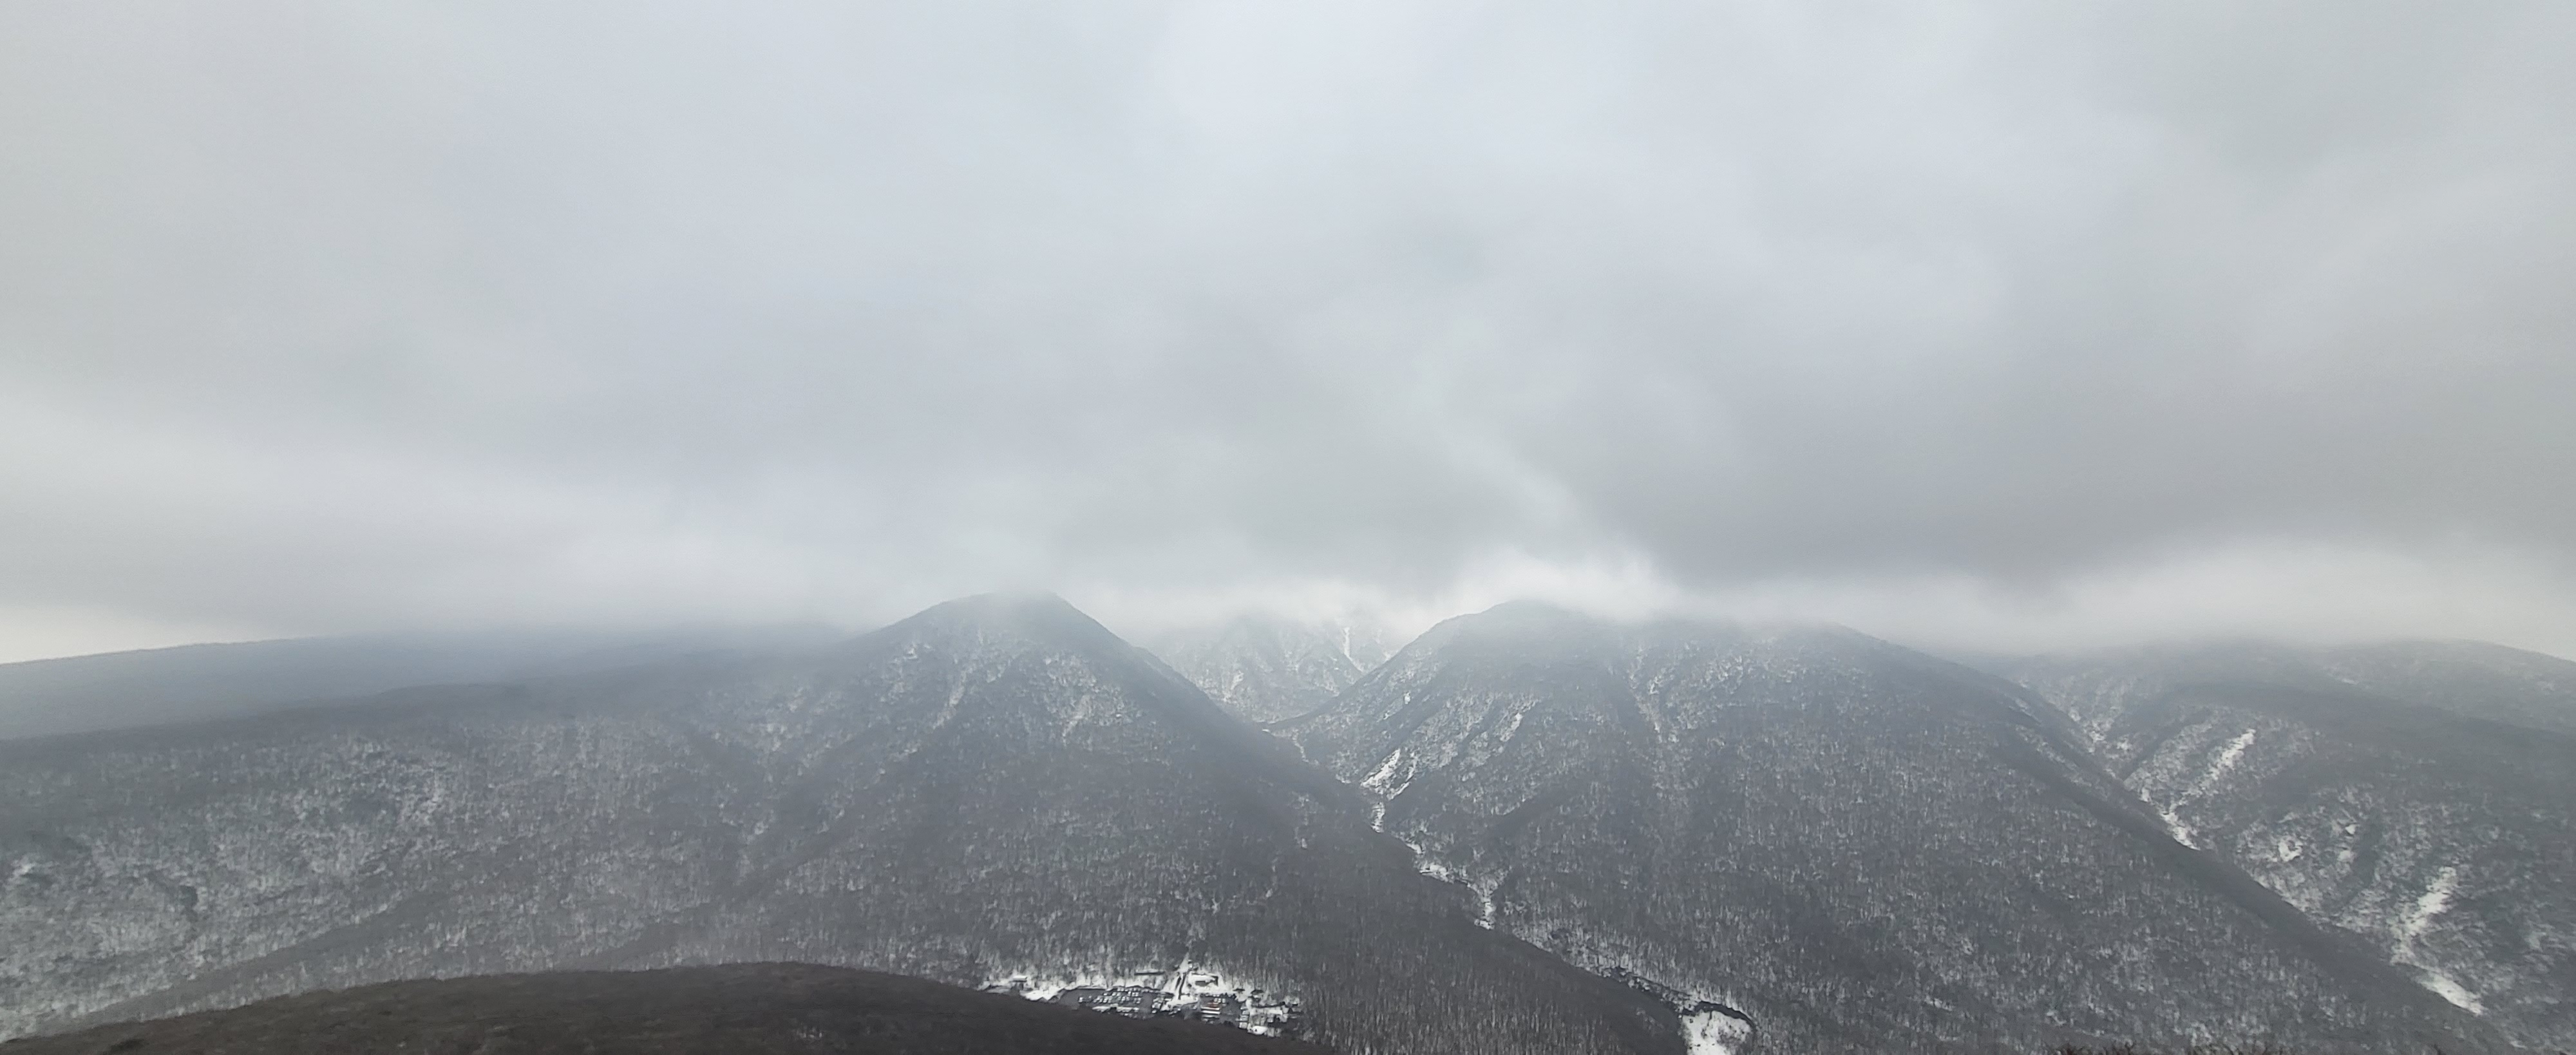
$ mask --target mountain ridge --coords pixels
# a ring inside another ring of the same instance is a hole
[[[0,1030],[25,1032],[399,976],[769,960],[851,964],[962,983],[1189,968],[1300,1001],[1303,1026],[1327,1042],[1422,1051],[1662,1052],[1678,1041],[1669,1010],[1467,921],[1447,889],[1412,872],[1399,846],[1366,828],[1357,796],[1296,759],[1292,748],[1230,719],[1186,680],[1056,599],[970,598],[810,654],[706,660],[497,686],[417,688],[359,705],[197,726],[0,743],[0,925],[29,939],[0,960]]]
[[[2318,1042],[2396,1047],[2387,1026],[2451,1045],[2499,1049],[2498,1037],[2365,960],[2260,886],[2170,840],[2118,780],[2093,763],[2066,719],[2032,693],[1995,677],[1843,629],[1742,628],[1671,621],[1620,625],[1542,606],[1516,605],[1437,626],[1320,712],[1280,726],[1317,760],[1378,799],[1378,824],[1420,848],[1423,868],[1472,890],[1486,919],[1597,970],[1622,970],[1747,1011],[1763,1033],[1798,1050],[1881,1050],[1885,1045],[2041,1044],[2092,1037],[2180,1044],[2263,1027]],[[2265,1001],[2170,968],[2147,968],[2132,997],[2074,965],[2099,940],[2169,955],[2258,964],[2307,996]],[[2056,898],[2079,914],[2141,898],[2164,907],[2055,923],[2023,901]],[[2038,867],[2041,887],[2001,896],[2029,882],[1978,863],[1987,851]],[[2024,945],[1956,956],[1943,941]],[[2212,916],[2206,925],[2171,923],[2185,908]],[[1958,985],[1996,971],[2025,982]],[[1932,916],[1884,916],[1900,903]]]
[[[2076,718],[2099,756],[2180,837],[2232,862],[2325,926],[2347,936],[2447,1000],[2478,1011],[2526,1044],[2546,1048],[2576,1043],[2576,900],[2562,878],[2576,867],[2576,737],[2515,721],[2521,709],[2462,704],[2474,691],[2443,691],[2439,658],[2450,646],[2375,645],[2373,654],[2405,656],[2401,676],[2382,683],[2356,676],[2348,650],[2228,645],[2036,658],[2018,667],[2017,676]],[[2464,680],[2482,692],[2494,669],[2478,662]],[[2545,656],[2537,665],[2576,668]],[[2430,681],[2432,697],[2414,694]]]
[[[2501,1039],[2389,966],[2369,936],[2281,887],[2260,863],[2193,840],[2088,712],[2048,690],[1841,628],[1609,621],[1530,601],[1444,622],[1349,683],[1323,708],[1255,728],[1171,664],[1050,594],[990,594],[950,601],[878,630],[803,649],[720,652],[491,684],[413,686],[338,705],[0,743],[0,927],[39,939],[0,966],[0,1032],[178,1011],[329,982],[424,974],[794,959],[891,969],[968,985],[1099,985],[1174,970],[1302,998],[1304,1022],[1329,1040],[1414,1050],[1739,1051],[1977,1050],[1999,1044],[2279,1038],[2389,1051],[2411,1036],[2469,1051],[2500,1050]]]

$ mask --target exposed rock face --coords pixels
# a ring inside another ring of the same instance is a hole
[[[2356,941],[2322,929],[2228,864],[2178,842],[2084,751],[2072,724],[2011,684],[1846,631],[1762,631],[1695,625],[1612,626],[1540,606],[1512,605],[1437,627],[1321,711],[1283,726],[1318,761],[1371,794],[1382,828],[1419,848],[1421,869],[1458,885],[1488,923],[1598,970],[1629,975],[1680,1000],[1702,1000],[1748,1017],[1759,1050],[1860,1051],[2021,1048],[2092,1037],[2175,1045],[2216,1038],[2266,1038],[2335,1050],[2494,1050],[2503,1046],[2494,1031],[2403,978]]]
[[[1354,623],[1302,622],[1267,616],[1244,616],[1216,626],[1167,635],[1156,640],[1151,648],[1231,713],[1253,723],[1269,723],[1303,715],[1318,709],[1392,654],[1381,630]]]
[[[355,708],[298,711],[224,723],[0,743],[0,1030],[15,1034],[404,977],[570,968],[784,960],[867,966],[973,985],[1008,976],[1121,972],[1194,963],[1299,1000],[1313,1036],[1348,1050],[1644,1053],[1678,1045],[1674,1015],[1645,997],[1473,925],[1446,887],[1413,873],[1402,847],[1368,829],[1365,803],[1276,741],[1231,718],[1170,670],[1054,598],[981,598],[950,604],[832,649],[788,658],[708,659],[501,686],[417,690]]]
[[[2576,877],[2576,736],[2567,732],[2576,664],[2490,646],[2424,643],[2334,650],[2232,645],[2126,651],[2028,661],[2010,672],[2073,716],[2099,755],[2183,839],[2231,861],[2315,918],[2372,944],[2382,959],[2456,1005],[2475,1009],[2523,1044],[2550,1050],[2576,1048]]]

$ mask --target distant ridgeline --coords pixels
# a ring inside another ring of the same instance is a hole
[[[2500,1052],[2576,1048],[2575,666],[2507,650],[2159,652],[2033,659],[1980,672],[1843,630],[1609,623],[1522,604],[1446,622],[1393,654],[1351,628],[1256,620],[1167,639],[1186,676],[1052,597],[978,597],[845,641],[647,648],[551,659],[386,644],[327,649],[329,676],[296,676],[294,650],[225,653],[224,691],[193,713],[185,656],[42,670],[45,699],[85,698],[80,669],[152,687],[151,723],[0,742],[0,1035],[37,1034],[403,978],[778,961],[865,967],[1014,995],[1034,1011],[1267,1042],[1299,1036],[1350,1054],[1986,1051],[2237,1040],[2312,1052]],[[256,691],[270,677],[288,694],[322,683],[392,690],[322,705]],[[459,672],[470,685],[406,680],[405,671]]]

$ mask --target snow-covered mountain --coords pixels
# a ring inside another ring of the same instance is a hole
[[[1054,598],[981,598],[949,604],[827,650],[784,657],[708,657],[504,685],[407,690],[354,707],[299,710],[215,723],[0,742],[0,1034],[46,1030],[384,979],[562,968],[778,960],[872,967],[964,984],[1055,987],[1153,970],[1294,1001],[1311,1036],[1347,1051],[1635,1053],[1678,1050],[1682,1025],[1663,1004],[1474,925],[1451,888],[1416,874],[1403,847],[1370,829],[1364,800],[1220,709],[1170,669]]]
[[[1394,650],[1383,629],[1362,621],[1300,621],[1256,613],[1214,625],[1166,634],[1152,640],[1150,649],[1199,686],[1228,711],[1252,723],[1270,723],[1311,713],[1386,659]]]
[[[2088,757],[2073,724],[2012,684],[1854,633],[1832,630],[1759,631],[1690,624],[1616,626],[1525,603],[1443,623],[1316,713],[1281,726],[1315,759],[1374,798],[1377,825],[1418,848],[1420,869],[1458,885],[1488,925],[1664,994],[1711,1028],[1708,1046],[1790,1051],[1988,1050],[2103,1037],[2162,1045],[2261,1038],[2333,1051],[2501,1050],[2494,1030],[2407,980],[2357,941],[2320,927],[2230,864],[2169,838],[2158,819]]]
[[[2313,917],[2373,944],[2382,959],[2458,1005],[2475,1009],[2525,1045],[2554,1051],[2576,1046],[2576,768],[2576,664],[2493,646],[2429,642],[2326,650],[2236,644],[2132,650],[2026,661],[2009,672],[2071,715],[2102,759],[2183,839],[2230,860]]]
[[[1700,1053],[2033,1049],[2054,1041],[2275,1041],[2335,1051],[2501,1051],[2506,1035],[2560,1047],[2570,978],[2568,737],[2551,726],[2564,664],[2484,647],[2266,654],[2262,662],[2086,657],[2014,667],[2037,691],[1847,631],[1609,624],[1527,604],[1450,621],[1374,668],[1366,636],[1255,621],[1164,646],[1247,716],[1294,715],[1257,731],[1173,669],[1053,598],[984,597],[943,605],[880,632],[825,646],[567,652],[547,677],[487,670],[480,685],[410,687],[352,702],[215,720],[0,742],[0,1036],[378,980],[558,968],[797,960],[883,969],[1106,1009],[1187,1006],[1263,1031],[1291,1024],[1344,1051]],[[406,677],[450,668],[323,650],[314,669],[258,651],[222,696],[267,709],[315,679]],[[61,691],[109,699],[123,683],[184,694],[183,655],[40,670]]]

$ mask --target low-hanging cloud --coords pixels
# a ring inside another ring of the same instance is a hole
[[[1050,586],[1138,626],[1241,603],[1432,613],[1526,591],[1607,607],[1832,619],[1951,647],[2027,648],[2184,633],[2463,634],[2576,651],[2576,301],[2561,289],[2576,267],[2576,8],[2558,4],[1741,4],[106,4],[34,0],[0,18],[0,629],[24,634],[0,658],[78,648],[42,627],[98,627],[94,641],[488,622],[831,619],[858,625],[980,588]]]

